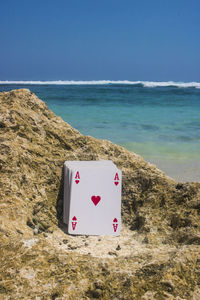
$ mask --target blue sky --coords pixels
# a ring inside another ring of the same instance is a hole
[[[165,81],[169,80],[180,81],[200,81],[200,0],[100,0],[59,0],[55,1],[47,0],[23,0],[0,0],[0,80],[98,80],[102,79],[119,80],[146,80]]]

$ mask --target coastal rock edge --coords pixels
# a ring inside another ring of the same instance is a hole
[[[199,275],[200,271],[200,183],[177,183],[154,166],[144,161],[142,157],[110,142],[83,135],[55,115],[37,96],[25,88],[8,92],[0,93],[0,192],[0,299],[63,299],[190,299],[200,299]],[[69,236],[62,221],[63,181],[63,163],[67,160],[99,160],[110,159],[123,171],[122,203],[122,213],[123,229],[120,237],[103,237]]]

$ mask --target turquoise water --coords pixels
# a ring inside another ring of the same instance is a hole
[[[164,86],[148,87],[141,84],[129,85],[131,84],[118,84],[105,84],[97,85],[93,84],[79,85],[64,85],[58,84],[38,85],[0,84],[0,91],[4,91],[23,87],[28,88],[47,103],[48,107],[83,134],[92,136],[103,139],[107,139],[141,155],[147,160],[155,164],[175,179],[182,181],[200,180],[200,89],[193,87]]]

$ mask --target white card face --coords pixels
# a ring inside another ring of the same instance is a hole
[[[69,211],[68,233],[72,234],[95,235],[119,235],[121,227],[121,171],[109,164],[107,165],[105,163],[103,167],[96,166],[92,168],[81,167],[73,168],[71,180],[71,187]]]
[[[63,222],[68,225],[69,219],[69,209],[70,201],[71,187],[72,175],[72,171],[73,169],[78,167],[80,169],[85,168],[89,169],[98,167],[99,168],[104,168],[104,169],[108,167],[111,168],[111,167],[117,169],[114,163],[110,160],[102,160],[98,161],[66,161],[64,164],[64,195],[63,214]],[[75,181],[78,183],[77,179]]]

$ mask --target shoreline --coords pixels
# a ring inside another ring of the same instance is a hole
[[[197,109],[188,112],[188,103],[186,98],[174,92],[171,94],[171,88],[161,87],[165,93],[164,102],[158,91],[142,87],[143,92],[128,88],[129,93],[127,93],[127,87],[123,86],[123,97],[120,90],[116,87],[114,93],[112,87],[107,84],[106,91],[103,85],[99,89],[76,86],[68,86],[64,87],[49,85],[47,90],[43,85],[25,85],[43,99],[50,109],[83,135],[92,136],[98,139],[108,140],[118,145],[122,146],[129,151],[136,153],[152,164],[156,165],[160,169],[172,178],[180,182],[187,182],[200,181],[199,168],[200,154],[198,150],[200,148],[199,131],[198,111],[199,106],[195,106],[197,102],[195,96],[198,91],[192,92],[189,105],[193,106]],[[176,97],[176,101],[175,114],[172,108],[170,100],[172,95]],[[0,88],[0,90],[6,90],[12,87],[18,88],[22,86],[18,84],[14,86],[8,84]],[[122,97],[124,105],[119,101]],[[159,116],[163,115],[164,121]],[[171,117],[165,119],[166,115]],[[104,113],[101,113],[103,107]]]
[[[179,160],[175,158],[159,158],[157,159],[149,158],[144,157],[145,160],[154,165],[159,169],[163,171],[165,174],[173,179],[178,182],[184,183],[189,182],[199,182],[200,180],[200,161],[197,159],[186,159],[188,160],[181,159]]]
[[[154,165],[168,176],[175,180],[175,181],[183,183],[188,182],[200,182],[200,156],[194,148],[194,146],[184,144],[181,149],[181,145],[177,143],[176,145],[174,144],[171,146],[167,144],[166,145],[155,143],[137,143],[132,142],[128,143],[120,144],[127,150],[138,154],[148,162]],[[198,146],[196,143],[196,150]],[[191,149],[188,148],[191,147]]]

